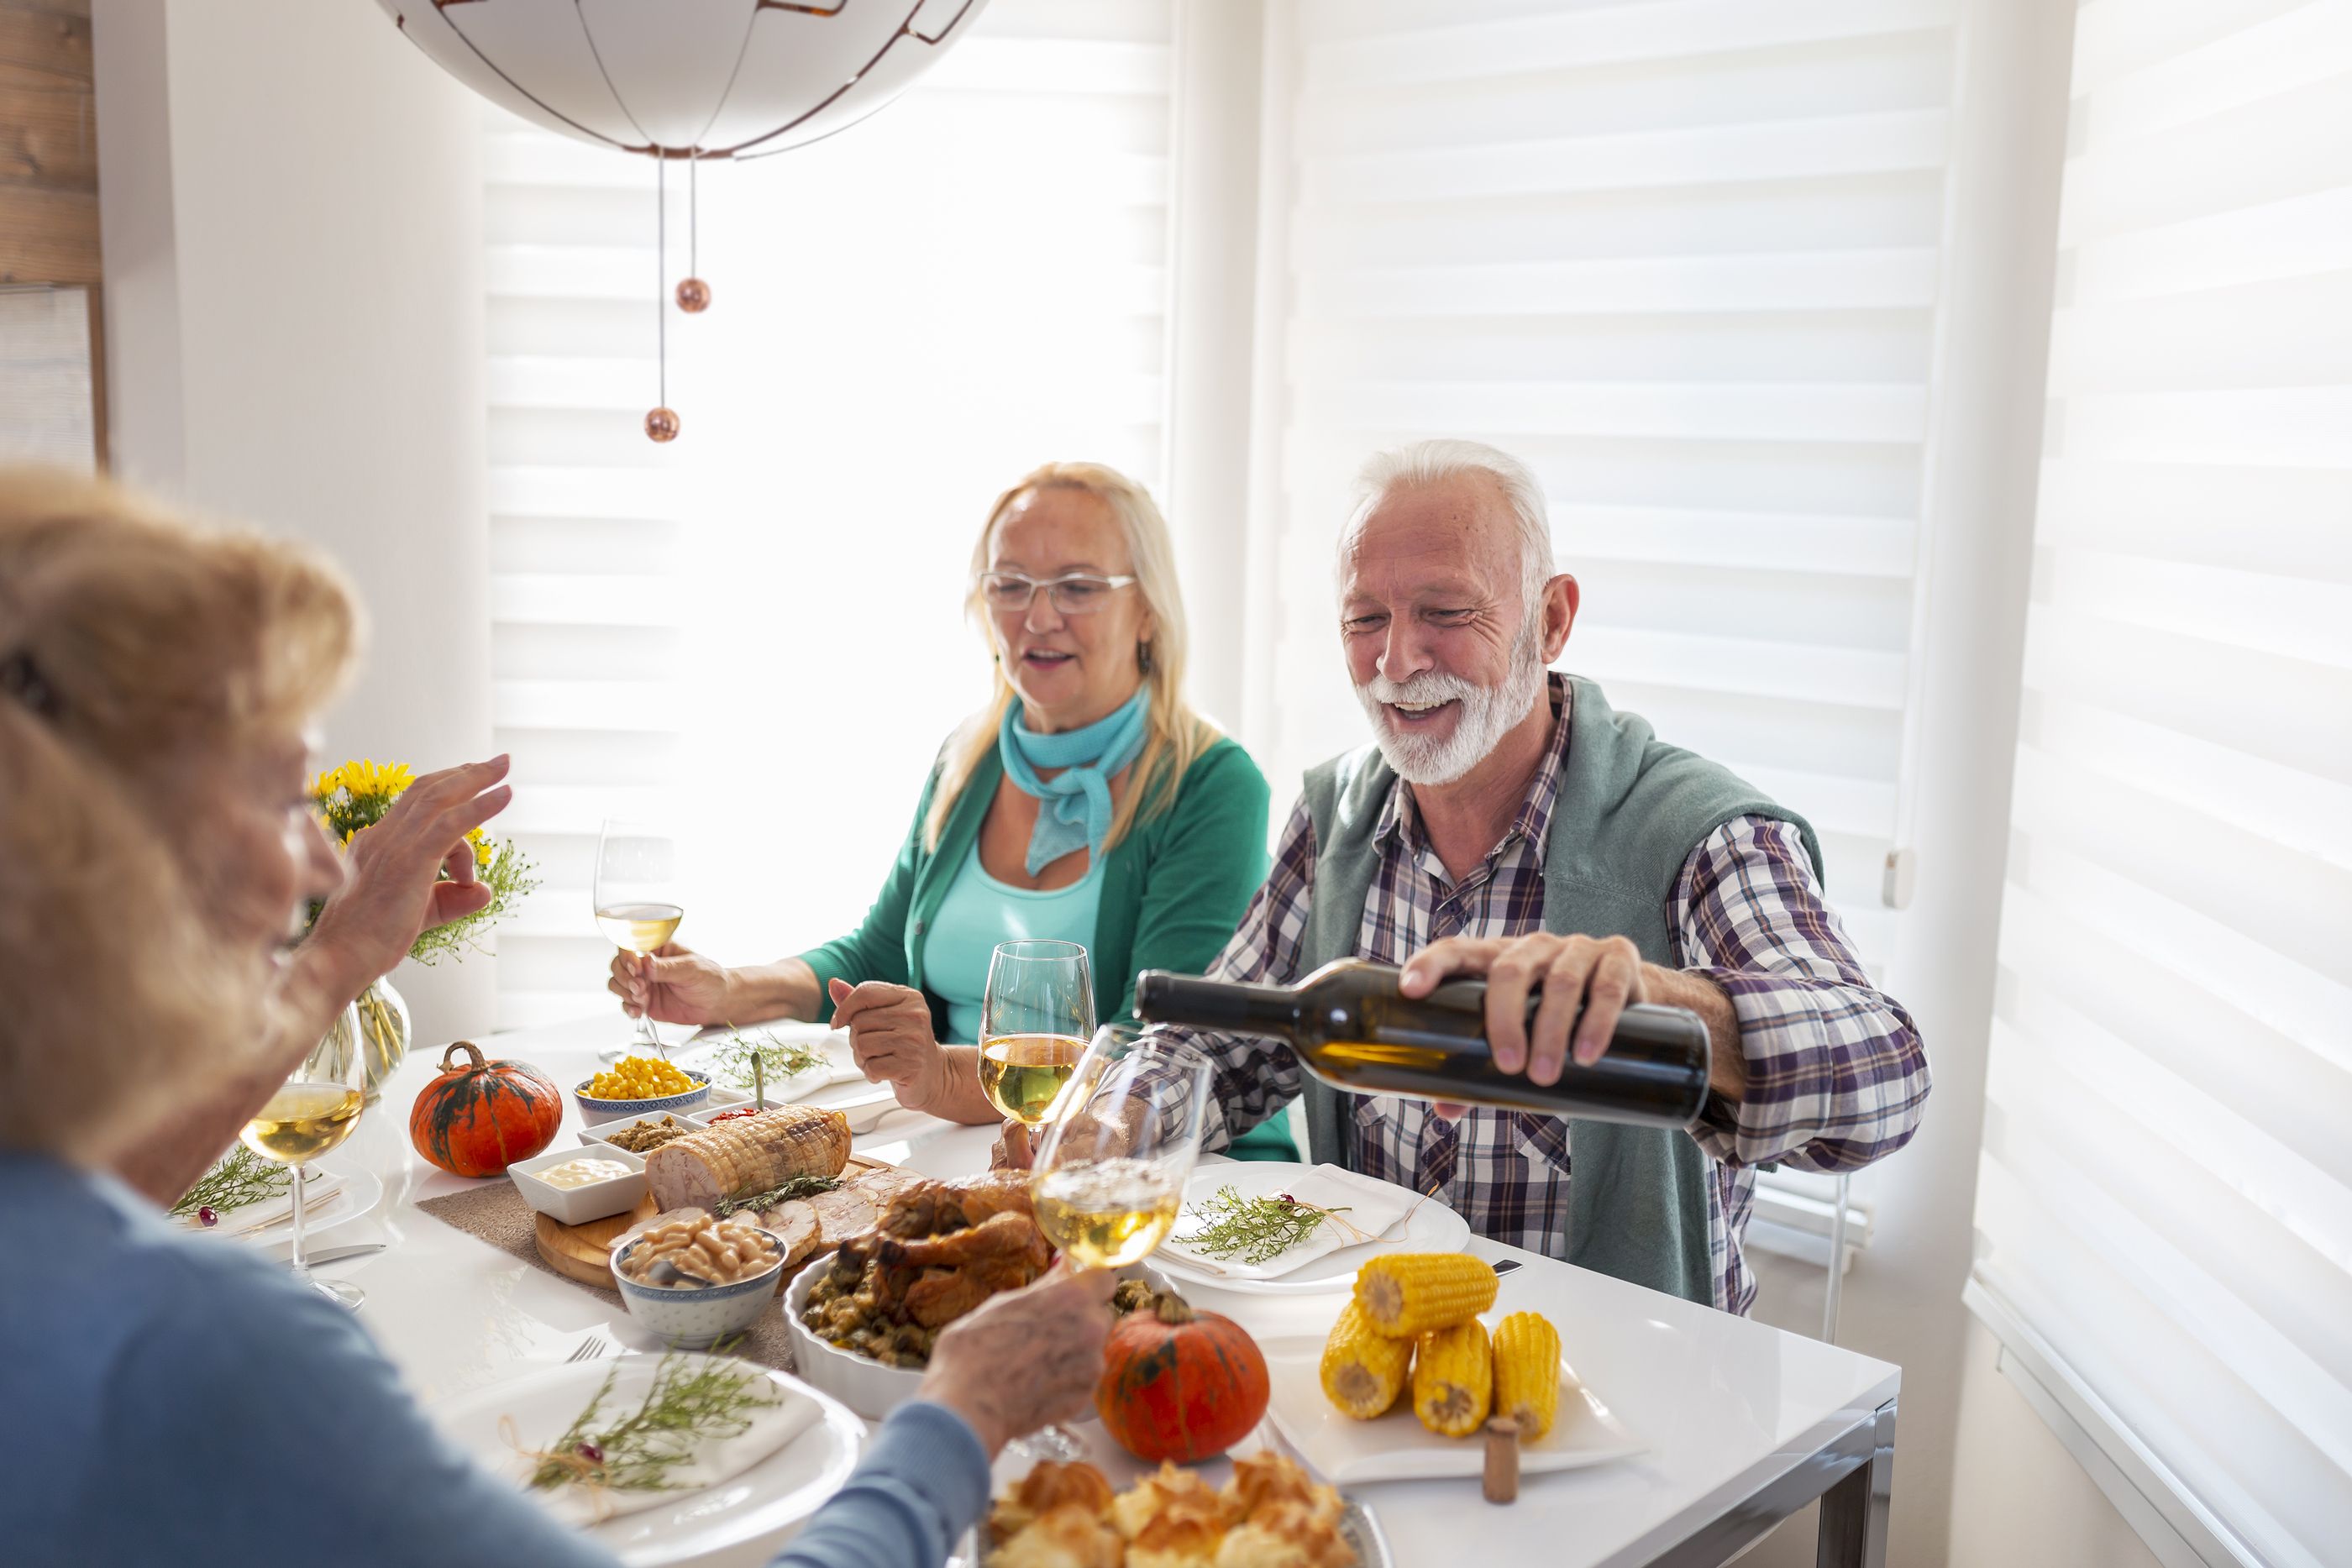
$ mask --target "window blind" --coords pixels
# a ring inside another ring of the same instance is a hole
[[[2052,1367],[2100,1447],[2138,1492],[2125,1511],[2209,1561],[2311,1565],[2339,1561],[2352,1532],[2352,5],[2095,0],[2079,14],[2040,506],[1977,1218],[1979,1255],[1969,1299],[2028,1364]]]
[[[668,314],[668,401],[684,421],[678,441],[657,448],[639,430],[656,397],[654,165],[546,133],[493,110],[485,126],[497,738],[515,758],[517,797],[507,823],[541,863],[547,884],[499,936],[500,1021],[510,1027],[602,1010],[609,951],[588,921],[596,830],[608,813],[667,821],[688,836],[691,898],[678,939],[732,962],[764,960],[844,933],[863,915],[897,851],[940,740],[986,693],[987,655],[961,612],[971,545],[995,495],[1040,460],[1092,457],[1155,485],[1160,473],[1171,19],[1169,0],[993,0],[971,35],[901,100],[838,137],[743,166],[667,172],[668,284],[696,269],[714,289],[706,315]]]
[[[1309,0],[1274,55],[1290,61],[1280,394],[1264,417],[1281,455],[1274,529],[1282,583],[1258,735],[1275,777],[1362,741],[1362,723],[1339,666],[1331,607],[1301,585],[1324,583],[1354,468],[1375,447],[1435,434],[1486,439],[1529,461],[1549,494],[1559,564],[1582,582],[1583,608],[1560,666],[1593,677],[1669,740],[1717,758],[1810,818],[1823,836],[1832,890],[1867,963],[1885,967],[1897,928],[1877,896],[1886,853],[1897,842],[1955,50],[1949,0],[1822,0],[1768,7],[1712,0],[1572,7],[1521,0]]]

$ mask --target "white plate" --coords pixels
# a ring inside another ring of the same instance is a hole
[[[303,1226],[306,1247],[323,1232],[368,1215],[381,1200],[383,1189],[380,1176],[364,1167],[348,1171],[329,1171],[314,1166],[315,1176],[306,1183],[307,1197],[314,1201],[325,1190],[329,1200],[306,1213]],[[182,1222],[189,1233],[255,1245],[285,1244],[291,1237],[291,1226],[281,1219],[291,1208],[289,1193],[223,1212],[215,1228],[203,1228],[191,1221]],[[263,1228],[239,1233],[248,1227],[268,1219],[280,1220]]]
[[[1369,1421],[1355,1420],[1332,1406],[1320,1387],[1321,1339],[1304,1336],[1261,1341],[1271,1382],[1270,1417],[1283,1436],[1311,1467],[1334,1485],[1424,1479],[1479,1477],[1484,1469],[1484,1437],[1451,1438],[1428,1431],[1412,1413],[1409,1388],[1387,1414]],[[1588,1467],[1640,1454],[1645,1448],[1592,1392],[1576,1380],[1563,1358],[1563,1387],[1555,1426],[1542,1439],[1521,1446],[1521,1470],[1529,1473]],[[1503,1314],[1491,1312],[1481,1318],[1490,1328]]]
[[[782,1372],[754,1366],[793,1396],[816,1401],[821,1418],[775,1454],[716,1486],[608,1521],[586,1533],[635,1568],[688,1562],[769,1537],[798,1524],[844,1485],[866,1445],[866,1425],[839,1403]],[[615,1363],[609,1359],[552,1367],[486,1385],[429,1407],[436,1425],[469,1455],[501,1477],[515,1479],[521,1461],[499,1433],[500,1417],[510,1416],[526,1443],[541,1432],[561,1433],[595,1394]],[[648,1378],[658,1356],[621,1357],[625,1370],[614,1394],[622,1396],[634,1379]]]
[[[1244,1294],[1307,1295],[1343,1292],[1351,1290],[1356,1273],[1365,1261],[1387,1252],[1457,1252],[1467,1247],[1471,1234],[1467,1222],[1437,1197],[1422,1200],[1402,1187],[1415,1203],[1405,1218],[1381,1238],[1337,1249],[1287,1275],[1267,1280],[1240,1278],[1213,1271],[1210,1263],[1163,1249],[1154,1256],[1154,1264],[1177,1282]],[[1310,1167],[1295,1162],[1231,1162],[1197,1167],[1187,1186],[1185,1201],[1189,1208],[1230,1184],[1246,1197],[1265,1197],[1289,1189]]]

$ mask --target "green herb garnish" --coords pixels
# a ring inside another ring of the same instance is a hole
[[[827,1062],[823,1048],[813,1044],[787,1042],[767,1034],[747,1035],[730,1025],[725,1042],[717,1047],[710,1060],[713,1075],[744,1090],[754,1086],[753,1060],[761,1062],[767,1084],[772,1087]]]
[[[548,1449],[525,1452],[538,1462],[527,1484],[536,1490],[574,1484],[628,1490],[677,1490],[668,1479],[673,1470],[692,1461],[700,1444],[737,1437],[750,1429],[753,1411],[779,1403],[768,1378],[740,1362],[673,1353],[664,1355],[643,1403],[634,1411],[600,1425],[600,1414],[622,1367],[616,1364],[580,1416]]]
[[[1324,1207],[1297,1200],[1287,1194],[1245,1199],[1232,1185],[1225,1185],[1189,1211],[1203,1228],[1180,1239],[1185,1249],[1223,1260],[1234,1258],[1250,1264],[1263,1263],[1307,1240],[1327,1221],[1345,1227],[1336,1217],[1348,1211],[1343,1207]]]
[[[292,1174],[289,1166],[265,1159],[239,1143],[205,1174],[168,1211],[174,1217],[190,1218],[205,1207],[222,1213],[282,1194],[290,1189]]]
[[[841,1177],[833,1176],[805,1175],[792,1178],[776,1187],[739,1199],[721,1199],[713,1206],[715,1218],[725,1218],[740,1211],[762,1211],[778,1207],[787,1201],[836,1189],[843,1185]]]

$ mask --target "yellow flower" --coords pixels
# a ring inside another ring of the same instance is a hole
[[[478,870],[487,869],[493,857],[493,849],[483,830],[478,827],[467,831],[466,838],[472,846]]]

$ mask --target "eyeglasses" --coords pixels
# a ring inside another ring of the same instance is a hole
[[[1105,576],[1076,572],[1047,580],[1035,580],[1016,572],[983,572],[977,580],[978,590],[992,612],[1026,612],[1039,589],[1046,590],[1052,608],[1064,615],[1087,614],[1104,608],[1114,591],[1135,583],[1138,579],[1131,575]]]

